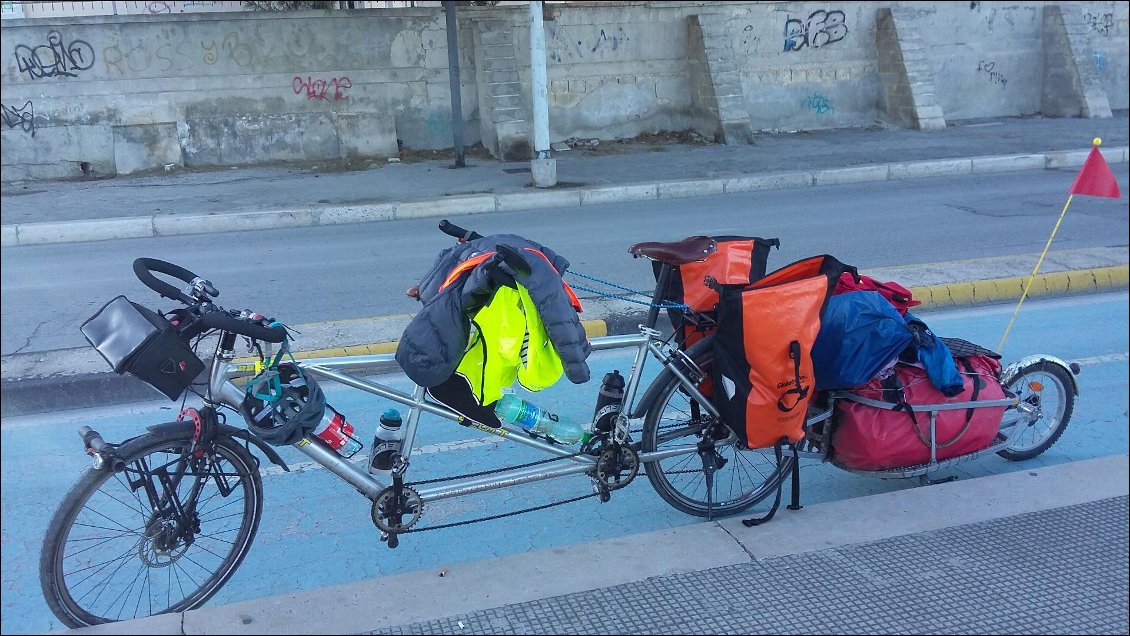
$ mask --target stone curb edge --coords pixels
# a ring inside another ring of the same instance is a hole
[[[132,376],[101,372],[3,380],[0,416],[15,416],[77,408],[159,400],[154,390]],[[911,287],[913,297],[923,302],[915,310],[958,308],[1020,300],[1028,280],[1026,276]],[[1083,293],[1096,293],[1130,289],[1130,264],[1041,274],[1032,279],[1026,298],[1043,297],[1059,297]],[[634,333],[645,316],[645,311],[610,316],[604,319],[582,321],[589,338]],[[357,345],[294,352],[295,359],[390,354],[396,351],[396,340]]]
[[[730,177],[629,184],[578,189],[483,195],[456,196],[417,201],[295,208],[216,215],[156,215],[143,217],[4,225],[0,229],[0,246],[5,247],[125,238],[141,238],[232,231],[314,226],[498,212],[553,207],[562,207],[687,197],[829,185],[1043,169],[1056,169],[1082,166],[1091,149],[1042,153],[970,157],[865,165],[841,168]],[[1100,149],[1108,163],[1128,163],[1130,146]]]

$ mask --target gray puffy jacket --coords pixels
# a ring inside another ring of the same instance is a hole
[[[490,301],[500,283],[480,264],[444,289],[440,289],[448,274],[463,261],[483,253],[495,251],[498,244],[505,244],[522,251],[531,270],[529,276],[520,276],[503,262],[497,268],[527,289],[545,326],[551,342],[562,361],[566,377],[575,384],[587,382],[590,376],[587,360],[591,347],[577,313],[562,285],[561,276],[569,266],[568,261],[546,247],[517,235],[495,234],[461,243],[442,251],[419,285],[419,299],[424,305],[409,323],[398,345],[395,358],[406,375],[420,386],[433,387],[442,383],[452,375],[462,358],[470,335],[470,317]],[[549,261],[523,250],[528,247],[540,251]]]

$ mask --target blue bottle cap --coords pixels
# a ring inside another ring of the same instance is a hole
[[[382,414],[381,419],[397,420],[401,420],[401,414],[396,408],[390,408]]]

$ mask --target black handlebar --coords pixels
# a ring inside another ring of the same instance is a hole
[[[237,318],[222,310],[215,310],[204,313],[200,318],[205,327],[223,330],[246,336],[253,339],[273,343],[281,343],[287,338],[287,332],[284,326],[267,327],[240,318]]]
[[[451,223],[445,219],[440,221],[439,228],[444,233],[457,239],[461,242],[482,238],[482,235],[475,231],[471,230],[467,230]]]
[[[189,284],[197,277],[194,273],[180,266],[161,260],[141,257],[134,260],[133,267],[134,273],[142,283],[163,297],[190,305],[194,304],[194,300],[173,286],[155,277],[151,272],[155,271],[173,277]]]
[[[484,265],[489,269],[496,267],[499,262],[504,262],[519,276],[524,278],[531,274],[531,268],[519,250],[508,245],[502,244],[496,244],[497,257]],[[473,230],[468,230],[451,223],[447,219],[439,221],[439,230],[457,239],[461,242],[484,238],[481,234]]]
[[[158,272],[192,285],[198,285],[201,290],[210,296],[217,296],[218,292],[209,282],[199,278],[196,274],[180,266],[162,260],[142,257],[134,260],[133,267],[135,274],[142,283],[163,297],[183,303],[188,306],[194,308],[193,313],[203,310],[199,317],[200,324],[207,329],[218,329],[246,336],[253,339],[273,343],[282,343],[288,334],[284,326],[269,327],[236,317],[224,310],[210,304],[202,304],[170,284],[157,278],[152,272]]]

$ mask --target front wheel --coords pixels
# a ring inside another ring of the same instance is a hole
[[[716,466],[709,498],[703,456],[694,451],[646,463],[646,474],[651,484],[661,498],[680,511],[695,516],[727,516],[745,511],[777,491],[796,458],[785,456],[778,462],[772,449],[747,449],[739,442],[717,446],[709,459]],[[663,384],[646,415],[642,434],[641,447],[645,454],[679,447],[694,447],[705,439],[725,439],[730,431],[722,421],[709,415],[672,374],[664,371],[655,381]],[[686,354],[703,373],[704,381],[709,384],[713,362],[712,342],[709,337],[689,348]]]
[[[1018,461],[1034,458],[1048,449],[1060,438],[1067,426],[1073,412],[1075,396],[1069,371],[1058,364],[1044,361],[1024,366],[1007,381],[1006,387],[1019,396],[1022,409],[1012,408],[1005,411],[1000,434],[1009,436],[1010,442],[1007,448],[998,451],[998,455],[1009,460]],[[1023,410],[1031,411],[1031,415],[1026,415]]]
[[[247,553],[256,534],[262,511],[262,484],[255,458],[233,438],[219,437],[210,452],[192,453],[192,427],[170,433],[150,433],[124,443],[115,451],[125,463],[124,471],[90,469],[68,493],[49,525],[40,559],[40,581],[48,606],[65,625],[74,628],[199,608],[227,582]]]

